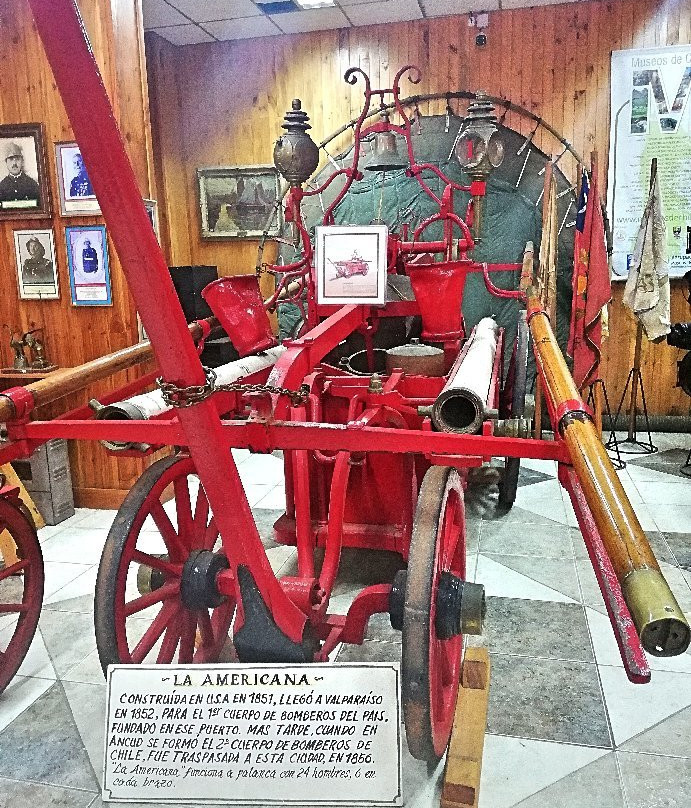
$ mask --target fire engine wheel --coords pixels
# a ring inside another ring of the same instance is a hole
[[[511,396],[511,418],[517,418],[525,416],[525,407],[527,384],[527,372],[529,341],[529,332],[525,311],[520,312],[514,354],[512,358],[514,369]],[[499,496],[498,505],[501,510],[507,511],[513,506],[516,497],[520,468],[520,458],[512,458],[506,457],[504,471],[499,484]]]
[[[461,579],[465,579],[465,514],[462,482],[457,470],[433,465],[426,474],[421,487],[412,530],[403,613],[402,644],[402,699],[408,747],[414,758],[434,762],[444,753],[451,733],[459,682],[462,648],[461,633],[442,639],[438,633],[437,601],[442,573],[449,572]]]
[[[95,631],[100,661],[105,674],[110,663],[207,663],[219,661],[227,641],[235,609],[235,600],[219,594],[215,577],[229,565],[220,547],[220,537],[204,491],[199,483],[192,459],[186,456],[170,456],[157,461],[148,468],[130,491],[118,512],[105,544],[97,578],[95,598]],[[164,494],[170,485],[175,498],[164,507]]]
[[[27,519],[21,506],[16,506],[6,498],[0,498],[0,535],[0,558],[3,562],[0,568],[0,694],[4,690],[20,667],[28,651],[34,636],[41,611],[44,583],[44,574],[42,553],[33,522]]]

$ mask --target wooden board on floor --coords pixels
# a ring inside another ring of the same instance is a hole
[[[37,530],[45,526],[45,522],[30,496],[25,487],[10,464],[7,464],[0,467],[0,473],[6,478],[7,484],[20,488],[20,498],[30,512],[33,518],[35,526]]]
[[[448,751],[440,804],[442,808],[477,808],[478,803],[488,704],[490,672],[490,661],[487,648],[466,648],[465,653],[452,733]]]
[[[38,529],[44,526],[45,522],[22,483],[17,476],[14,470],[9,463],[0,467],[0,475],[4,476],[8,484],[12,486],[20,488],[20,498],[32,515],[36,528]],[[15,545],[8,531],[4,530],[0,532],[0,555],[5,567],[10,566],[18,561]]]

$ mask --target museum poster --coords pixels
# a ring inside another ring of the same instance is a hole
[[[613,278],[626,278],[648,192],[651,160],[657,156],[663,205],[667,227],[667,253],[671,277],[679,277],[691,268],[691,102],[691,45],[617,51],[612,54],[610,153],[609,158],[608,206],[613,232]]]

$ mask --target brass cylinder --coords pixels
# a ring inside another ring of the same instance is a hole
[[[386,350],[386,371],[389,375],[396,369],[401,369],[408,375],[420,375],[436,377],[441,377],[445,375],[445,362],[444,351],[436,347],[419,343],[419,341],[414,340],[409,344],[394,347]]]
[[[555,426],[561,432],[595,522],[622,589],[623,594],[645,650],[656,656],[669,656],[681,654],[687,649],[691,640],[691,630],[669,586],[660,571],[658,563],[592,421],[578,408],[584,405],[554,336],[549,320],[532,288],[528,288],[529,325],[545,392],[554,412],[567,401],[575,402]]]

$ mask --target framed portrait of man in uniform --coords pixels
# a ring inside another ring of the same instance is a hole
[[[24,299],[59,299],[59,292],[56,257],[53,231],[48,229],[20,230],[14,231],[15,252],[19,291],[19,298]]]
[[[74,142],[64,142],[55,144],[56,162],[61,215],[100,215],[100,207],[89,178],[79,145]]]
[[[0,125],[0,219],[42,217],[50,215],[50,192],[46,169],[43,130],[42,125],[37,123],[23,124]]]
[[[106,230],[104,225],[91,225],[87,226],[70,226],[65,228],[72,305],[79,306],[97,306],[112,305],[111,286],[108,257]]]

